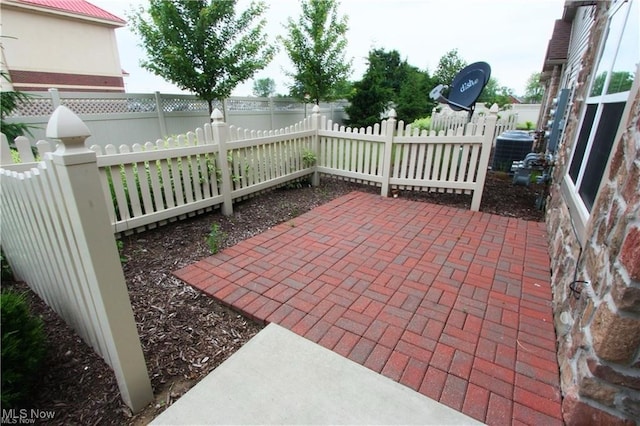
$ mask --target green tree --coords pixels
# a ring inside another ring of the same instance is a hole
[[[429,98],[428,94],[434,84],[428,73],[408,64],[406,60],[402,60],[398,51],[394,50],[388,52],[381,49],[375,49],[369,52],[368,61],[368,67],[362,79],[354,84],[354,90],[349,98],[350,104],[346,109],[349,119],[349,124],[359,127],[365,127],[379,122],[383,114],[393,106],[396,110],[398,118],[407,122],[411,122],[416,118],[428,115],[436,103]]]
[[[479,97],[477,102],[483,103],[488,109],[495,103],[502,109],[510,106],[513,94],[513,90],[505,86],[500,86],[498,81],[495,77],[491,77]]]
[[[527,84],[525,90],[524,99],[526,103],[541,103],[544,91],[544,87],[542,85],[540,81],[541,73],[537,72],[533,72],[527,81]]]
[[[252,91],[254,96],[261,97],[271,97],[275,92],[276,87],[275,82],[272,78],[263,78],[259,79],[255,79],[253,83],[253,87]]]
[[[353,82],[345,79],[339,82],[334,86],[333,91],[332,99],[336,100],[337,99],[346,99],[350,97],[354,90]]]
[[[404,77],[394,101],[398,118],[406,123],[410,123],[419,118],[428,116],[437,103],[429,97],[429,92],[435,85],[432,79],[426,71],[422,71],[412,65],[404,64]]]
[[[355,127],[367,127],[380,121],[382,115],[390,106],[396,92],[399,87],[399,72],[402,62],[397,51],[386,52],[382,49],[373,49],[368,56],[368,67],[362,79],[353,85],[354,89],[349,99],[350,105],[345,108],[349,118],[348,123]]]
[[[607,88],[607,94],[618,93],[628,91],[630,90],[634,80],[634,74],[630,72],[626,71],[613,71],[609,84]]]
[[[617,93],[630,90],[633,82],[634,76],[632,73],[625,71],[614,71],[611,76],[607,90],[607,94]],[[598,96],[602,93],[607,75],[607,72],[602,72],[596,77],[591,90],[590,96]]]
[[[466,61],[460,57],[457,49],[452,49],[443,55],[440,59],[437,67],[434,73],[434,78],[436,85],[439,84],[450,85],[457,73],[467,65]]]
[[[302,13],[297,22],[290,17],[286,26],[287,36],[280,39],[296,71],[287,73],[295,81],[290,89],[291,95],[298,99],[305,99],[305,94],[313,102],[317,104],[322,100],[333,100],[339,97],[339,93],[337,89],[343,86],[351,72],[351,60],[347,61],[345,57],[347,22],[347,16],[339,17],[337,9],[339,4],[336,0],[306,0],[302,3]]]
[[[140,63],[146,69],[207,101],[211,113],[214,100],[227,98],[238,84],[247,80],[269,63],[275,52],[275,48],[269,44],[263,31],[266,20],[257,21],[267,8],[263,2],[252,2],[247,9],[236,15],[236,0],[209,0],[150,0],[146,11],[142,6],[129,17],[134,31],[140,36],[148,57]]]

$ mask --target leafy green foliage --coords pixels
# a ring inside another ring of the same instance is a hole
[[[118,250],[119,258],[121,264],[125,264],[128,260],[128,259],[124,254],[124,244],[122,240],[116,240],[116,245]]]
[[[429,93],[434,85],[432,79],[427,72],[421,72],[418,68],[408,65],[404,65],[404,72],[405,75],[398,92],[394,99],[396,106],[396,111],[398,119],[407,122],[411,122],[430,113],[437,103],[429,97]]]
[[[254,20],[260,17],[267,8],[263,2],[253,3],[237,16],[235,9],[237,0],[216,1],[194,0],[150,0],[146,11],[141,7],[129,17],[132,28],[141,38],[148,57],[141,62],[144,68],[165,79],[172,82],[182,89],[191,91],[209,102],[209,110],[211,114],[213,100],[227,98],[238,84],[250,78],[269,63],[275,53],[275,48],[268,44],[263,30],[266,23],[264,19],[254,24]]]
[[[527,121],[523,123],[518,123],[516,127],[517,130],[533,130],[534,126],[534,123],[531,121]]]
[[[439,84],[450,85],[457,73],[469,64],[462,58],[460,56],[457,49],[452,49],[443,55],[440,59],[434,75],[435,85]]]
[[[510,105],[512,100],[513,90],[505,86],[499,86],[498,80],[492,76],[477,100],[477,102],[483,103],[488,109],[495,103],[502,109],[508,108]]]
[[[346,80],[341,80],[334,85],[333,90],[333,94],[332,99],[346,99],[354,92],[353,82]]]
[[[14,146],[14,141],[16,137],[31,133],[27,124],[23,123],[10,123],[6,122],[6,118],[16,109],[19,104],[29,102],[30,96],[24,92],[16,91],[4,91],[0,91],[0,129],[6,136],[9,142],[10,146]],[[0,77],[8,83],[12,82],[11,81],[7,72],[0,71]]]
[[[421,116],[427,115],[436,104],[427,96],[433,85],[433,81],[427,72],[420,71],[419,69],[408,64],[406,60],[401,60],[399,52],[395,50],[387,52],[382,49],[375,49],[369,52],[368,61],[368,68],[361,80],[354,83],[352,95],[348,98],[351,103],[346,109],[349,119],[349,124],[355,127],[367,127],[379,122],[383,114],[393,105],[396,109],[398,118],[409,122]]]
[[[310,150],[306,150],[303,152],[302,159],[304,167],[311,167],[316,164],[317,158],[316,153]]]
[[[13,280],[13,272],[10,265],[9,265],[4,254],[4,251],[0,250],[0,254],[1,274],[1,280],[4,281],[8,281]]]
[[[225,233],[221,231],[219,223],[212,223],[209,234],[207,236],[206,241],[211,253],[215,254],[219,252],[221,245],[223,241],[226,237]]]
[[[275,81],[271,78],[263,78],[254,80],[253,85],[252,91],[254,96],[261,97],[271,97],[275,92],[276,85]]]
[[[411,123],[412,128],[417,128],[421,130],[425,130],[427,131],[431,130],[431,118],[430,116],[418,119]]]
[[[623,92],[630,90],[634,77],[632,73],[625,71],[618,71],[612,73],[606,93],[609,94]],[[605,81],[607,76],[607,72],[602,72],[596,77],[591,90],[590,96],[597,96],[601,94],[603,90]]]
[[[45,355],[45,336],[42,320],[31,314],[24,294],[19,294],[12,291],[3,291],[0,295],[1,329],[1,397],[2,409],[14,408],[19,404],[25,402],[32,392]]]
[[[369,52],[368,61],[368,68],[361,80],[353,84],[354,91],[348,99],[350,103],[345,109],[349,117],[348,123],[355,127],[364,127],[371,126],[380,121],[382,114],[390,107],[395,91],[393,85],[397,82],[395,78],[401,63],[400,57],[397,51],[386,52],[381,49],[376,49]]]
[[[525,89],[524,100],[527,103],[541,103],[544,92],[544,88],[540,81],[541,73],[537,72],[533,72],[527,81],[527,84]]]
[[[420,118],[411,123],[411,127],[420,129],[421,133],[424,130],[430,132],[430,131],[439,132],[444,129],[443,128],[442,124],[434,126],[432,123],[432,119],[431,115],[426,117]]]
[[[616,93],[625,92],[630,90],[634,80],[634,74],[630,72],[624,71],[613,71],[612,74],[611,79],[607,88],[607,94],[611,94]]]
[[[286,26],[287,36],[280,39],[294,67],[294,72],[286,73],[295,80],[290,90],[291,96],[301,100],[307,97],[314,103],[318,104],[322,100],[327,101],[339,99],[346,80],[351,72],[351,60],[347,61],[345,56],[347,24],[347,16],[339,17],[337,9],[339,3],[335,0],[306,0],[302,2],[302,13],[297,22],[290,17]]]

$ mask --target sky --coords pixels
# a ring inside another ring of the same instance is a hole
[[[564,0],[341,0],[338,10],[340,16],[348,16],[348,24],[346,57],[353,60],[350,81],[360,80],[367,68],[366,56],[371,49],[397,50],[409,64],[433,73],[443,55],[453,49],[458,49],[459,55],[468,63],[483,61],[491,64],[492,74],[502,86],[510,87],[518,95],[524,94],[527,81],[531,74],[541,70],[548,42],[551,37],[555,20],[562,17]],[[130,74],[125,79],[125,90],[130,93],[147,93],[157,91],[164,93],[185,93],[176,86],[141,68],[139,63],[146,56],[139,39],[128,27],[116,29],[116,34],[122,68]],[[257,72],[252,79],[237,86],[233,92],[234,96],[251,96],[254,78],[272,78],[276,83],[276,93],[286,94],[291,81],[284,72],[293,68],[285,51],[281,49],[272,62],[264,69]],[[298,0],[270,0],[264,17],[267,21],[265,31],[270,42],[275,44],[277,35],[286,35],[285,24],[290,16],[296,21],[302,11]],[[145,4],[144,0],[88,0],[92,3],[126,20],[132,8]],[[238,0],[238,10],[246,8],[250,0]]]

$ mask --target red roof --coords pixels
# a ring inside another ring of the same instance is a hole
[[[73,14],[105,20],[124,25],[126,21],[84,0],[17,0],[21,3],[28,4],[40,7],[56,10]]]

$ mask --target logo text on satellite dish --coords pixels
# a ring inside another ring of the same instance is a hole
[[[470,79],[466,82],[462,84],[460,88],[460,92],[462,93],[479,83],[479,79],[475,78],[477,79],[473,80]]]

